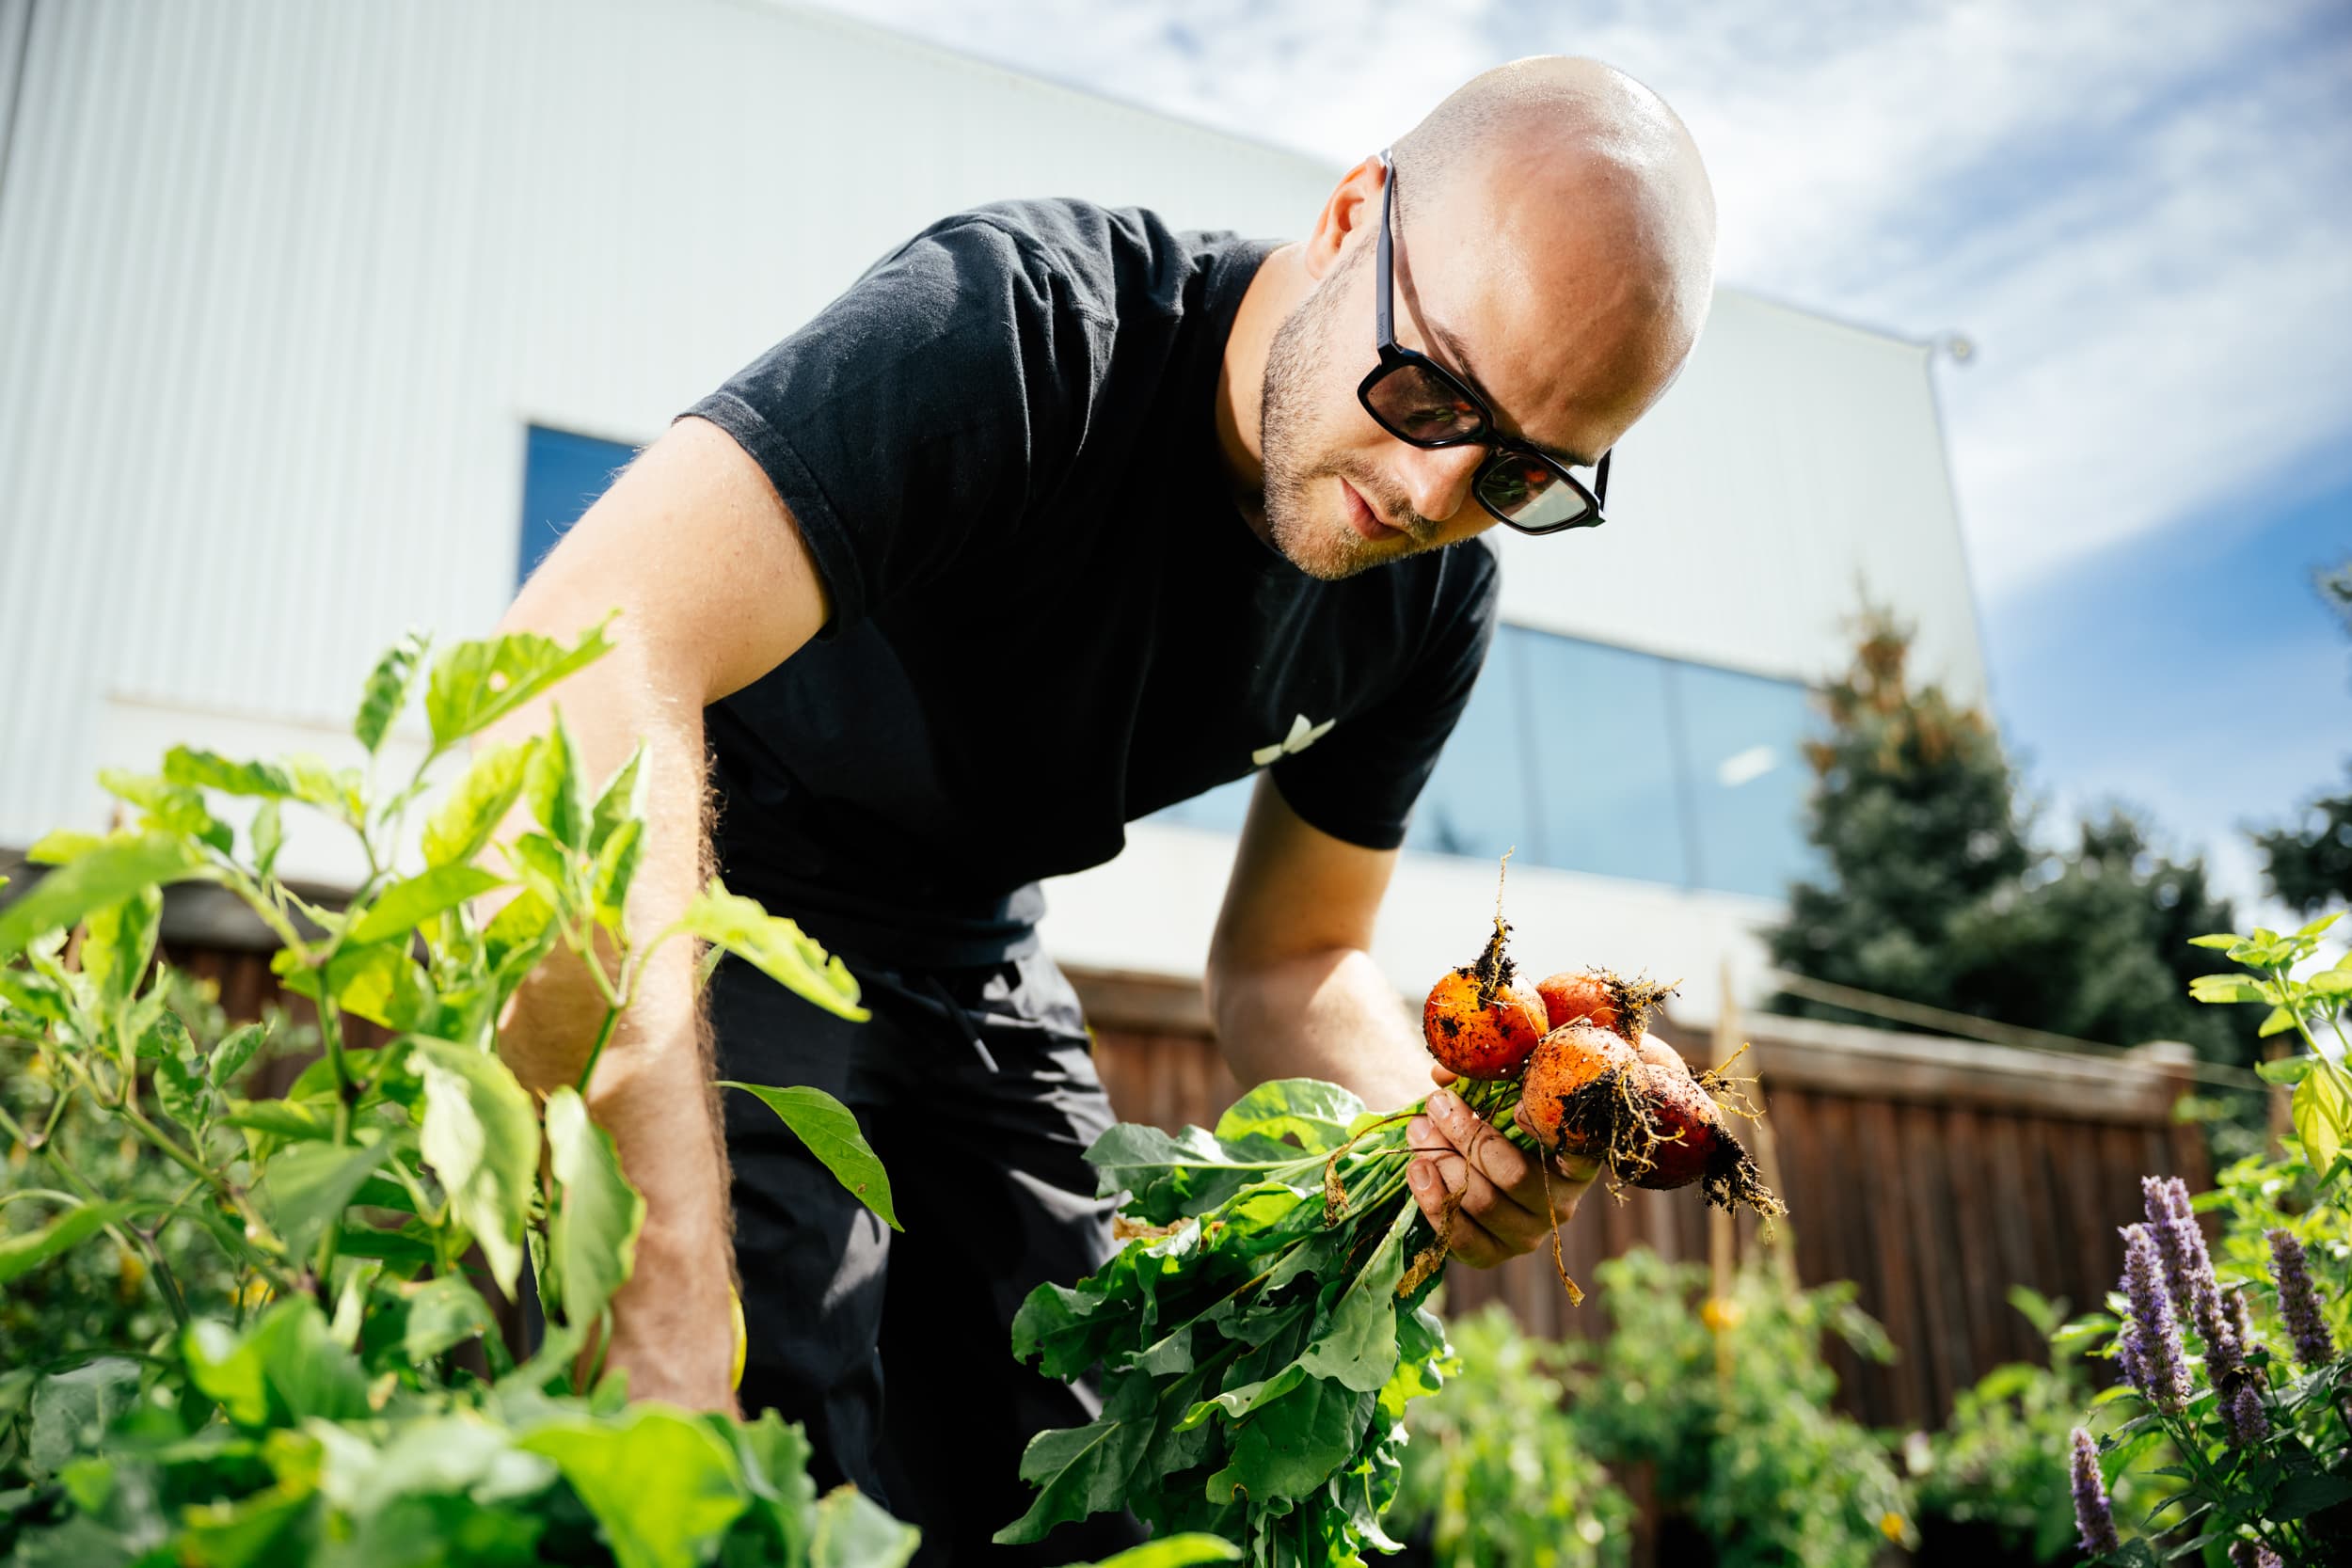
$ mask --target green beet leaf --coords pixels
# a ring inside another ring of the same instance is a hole
[[[1208,1498],[1220,1503],[1241,1493],[1255,1502],[1315,1491],[1347,1461],[1369,1424],[1376,1404],[1375,1394],[1352,1390],[1334,1383],[1310,1379],[1237,1425],[1232,1462],[1206,1481]]]
[[[816,1505],[809,1544],[809,1568],[904,1568],[919,1544],[919,1530],[897,1519],[851,1485],[843,1485],[825,1495]]]
[[[201,857],[185,839],[174,833],[151,832],[136,836],[107,840],[48,874],[14,903],[0,911],[0,961],[15,956],[39,937],[71,928],[97,911],[117,904],[148,887],[184,879],[201,872]]]
[[[420,1148],[448,1192],[454,1213],[482,1248],[495,1281],[511,1296],[520,1269],[522,1230],[533,1190],[539,1153],[539,1122],[530,1099],[509,1069],[494,1055],[438,1039],[419,1037],[412,1043],[413,1057],[423,1080],[424,1114]]]
[[[411,689],[429,646],[429,638],[412,627],[386,651],[367,680],[353,723],[353,733],[369,754],[373,755],[407,702]]]
[[[845,965],[807,936],[791,920],[769,914],[754,900],[731,895],[717,879],[691,902],[678,922],[680,928],[748,962],[807,1001],[851,1022],[864,1022],[869,1015],[858,1003],[859,990]]]
[[[625,1177],[611,1137],[591,1121],[581,1098],[571,1086],[559,1086],[546,1102],[545,1126],[561,1197],[550,1225],[550,1244],[566,1320],[577,1324],[592,1323],[633,1271],[636,1244],[645,1213],[644,1200]]]
[[[522,793],[525,778],[543,742],[535,736],[517,741],[501,741],[481,749],[427,821],[422,832],[421,849],[428,867],[471,861],[485,846]]]
[[[1276,1143],[1293,1139],[1299,1152],[1324,1155],[1348,1142],[1351,1125],[1367,1112],[1363,1101],[1350,1091],[1320,1080],[1299,1078],[1270,1081],[1260,1085],[1229,1108],[1218,1120],[1214,1136],[1229,1147],[1255,1137]]]
[[[532,633],[512,633],[492,640],[462,641],[452,646],[434,661],[427,686],[425,710],[436,748],[445,748],[498,721],[612,650],[613,644],[604,637],[611,616],[568,649],[550,639]]]
[[[524,1435],[516,1446],[551,1459],[602,1528],[619,1568],[690,1568],[706,1560],[709,1547],[743,1510],[749,1500],[731,1449],[698,1420],[656,1405],[636,1405],[615,1422],[575,1420],[551,1423]]]
[[[836,1098],[806,1085],[778,1088],[721,1080],[716,1086],[737,1088],[754,1095],[774,1111],[836,1179],[893,1229],[902,1229],[897,1220],[887,1174],[860,1130],[853,1115]]]
[[[402,1321],[402,1351],[413,1365],[425,1365],[444,1352],[496,1329],[495,1314],[475,1289],[461,1275],[447,1275],[405,1286],[401,1291],[405,1309]]]
[[[1104,1418],[1085,1427],[1041,1432],[1025,1448],[1020,1465],[1020,1476],[1040,1489],[1029,1509],[1017,1520],[996,1531],[993,1539],[1001,1545],[1037,1542],[1059,1525],[1125,1506],[1129,1480],[1153,1432],[1156,1409],[1149,1383],[1131,1379],[1105,1402]]]

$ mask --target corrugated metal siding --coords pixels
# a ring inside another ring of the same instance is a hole
[[[93,749],[109,702],[301,724],[340,723],[367,660],[405,624],[461,637],[489,626],[511,596],[525,423],[534,421],[638,441],[820,306],[882,251],[945,212],[998,196],[1065,193],[1152,205],[1177,225],[1301,232],[1336,173],[1329,166],[969,61],[834,17],[748,0],[0,0],[0,23],[31,21],[0,212],[0,844],[98,816]],[[1725,293],[1700,360],[1629,446],[1611,530],[1514,553],[1513,613],[1560,629],[1778,673],[1817,673],[1831,661],[1851,558],[1870,563],[1875,586],[1926,622],[1931,648],[1975,640],[1919,351]]]

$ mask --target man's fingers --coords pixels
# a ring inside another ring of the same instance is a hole
[[[1425,1101],[1426,1115],[1438,1132],[1495,1186],[1514,1195],[1538,1178],[1531,1160],[1488,1122],[1472,1113],[1455,1094],[1440,1089]]]
[[[1450,1253],[1475,1267],[1489,1268],[1526,1249],[1506,1244],[1470,1212],[1470,1191],[1485,1182],[1470,1172],[1458,1152],[1417,1158],[1408,1170],[1408,1183],[1417,1202],[1435,1228],[1447,1232]],[[1485,1206],[1491,1212],[1491,1185]]]

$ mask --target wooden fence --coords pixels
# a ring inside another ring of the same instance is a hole
[[[1942,1423],[1957,1392],[2003,1361],[2041,1358],[2041,1340],[2006,1297],[2015,1283],[2086,1308],[2101,1301],[2122,1269],[2120,1227],[2139,1215],[2141,1174],[2180,1174],[2195,1187],[2207,1180],[2201,1133],[2173,1121],[2173,1103],[2188,1089],[2186,1047],[2159,1045],[2108,1058],[2078,1057],[1768,1015],[1749,1015],[1738,1037],[1750,1048],[1733,1070],[1758,1078],[1752,1092],[1766,1113],[1747,1140],[1790,1212],[1774,1229],[1804,1284],[1855,1280],[1859,1305],[1884,1325],[1899,1355],[1891,1366],[1867,1362],[1837,1347],[1842,1405],[1868,1425],[1907,1429]],[[1073,974],[1096,1029],[1098,1066],[1120,1117],[1162,1125],[1208,1124],[1240,1091],[1219,1058],[1195,988],[1126,974]],[[1589,1287],[1595,1262],[1642,1243],[1673,1259],[1728,1263],[1762,1244],[1753,1217],[1727,1223],[1688,1193],[1629,1192],[1618,1202],[1595,1187],[1563,1231],[1568,1271]],[[1502,1300],[1530,1331],[1549,1336],[1598,1335],[1598,1293],[1570,1307],[1547,1251],[1487,1272],[1454,1268],[1446,1286],[1454,1311]],[[1698,1067],[1715,1059],[1707,1036],[1666,1022],[1659,1031]]]
[[[1750,1047],[1734,1070],[1755,1074],[1764,1116],[1748,1141],[1790,1212],[1774,1229],[1804,1284],[1855,1280],[1859,1305],[1885,1326],[1899,1359],[1883,1366],[1835,1350],[1844,1408],[1871,1426],[1907,1428],[1941,1424],[1957,1392],[2003,1361],[2039,1358],[2042,1347],[2006,1297],[2014,1283],[2085,1307],[2101,1301],[2122,1269],[2119,1227],[2137,1217],[2141,1174],[2180,1174],[2195,1187],[2208,1179],[2200,1132],[2173,1123],[2173,1104],[2188,1088],[2186,1047],[2161,1045],[2097,1060],[1768,1015],[1751,1015],[1740,1038]],[[1096,1062],[1119,1116],[1165,1127],[1210,1123],[1241,1092],[1217,1051],[1196,986],[1154,977],[1073,972],[1096,1035]],[[1644,1243],[1669,1259],[1728,1264],[1764,1244],[1753,1217],[1726,1222],[1688,1193],[1628,1192],[1620,1202],[1595,1187],[1563,1231],[1567,1270],[1589,1287],[1596,1262]],[[1554,1337],[1600,1334],[1600,1294],[1569,1307],[1547,1250],[1487,1272],[1455,1267],[1446,1285],[1453,1311],[1501,1300],[1530,1331]],[[215,981],[231,1016],[251,1017],[281,995],[262,954],[184,938],[167,943],[171,962]],[[1719,1053],[1670,1020],[1659,1032],[1702,1067]],[[260,1088],[280,1089],[300,1064],[275,1063]]]

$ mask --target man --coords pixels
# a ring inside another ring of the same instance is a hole
[[[1602,457],[1679,372],[1711,293],[1713,201],[1688,134],[1657,96],[1598,63],[1544,57],[1487,71],[1338,184],[1297,244],[1170,232],[1151,214],[1068,201],[1003,203],[936,223],[681,420],[617,482],[525,586],[504,625],[568,635],[619,603],[618,651],[565,689],[564,712],[593,769],[646,744],[650,830],[631,918],[657,929],[700,883],[707,848],[730,880],[846,957],[874,1018],[843,1024],[729,963],[708,998],[721,1077],[825,1087],[852,1106],[890,1172],[904,1234],[888,1232],[746,1096],[713,1128],[689,956],[673,946],[600,1062],[589,1097],[649,1208],[611,1352],[639,1393],[726,1409],[730,1255],[751,1325],[742,1402],[808,1423],[820,1480],[851,1479],[925,1527],[932,1560],[966,1560],[1027,1501],[1014,1467],[1030,1434],[1089,1419],[1089,1398],[1012,1365],[1006,1329],[1028,1289],[1089,1273],[1113,1244],[1081,1150],[1110,1120],[1071,989],[1035,945],[1039,879],[1111,859],[1131,819],[1263,766],[1213,943],[1206,988],[1222,1047],[1239,1080],[1319,1075],[1385,1107],[1429,1092],[1428,1057],[1366,949],[1408,811],[1468,694],[1493,629],[1496,523],[1551,532],[1598,521]],[[1415,1128],[1414,1192],[1430,1212],[1461,1194],[1455,1254],[1482,1267],[1534,1247],[1550,1225],[1534,1165],[1441,1091]],[[595,1005],[583,973],[549,970],[522,999],[506,1037],[510,1060],[539,1084],[576,1073]],[[1062,1562],[1117,1539],[1070,1530],[1035,1559]]]

